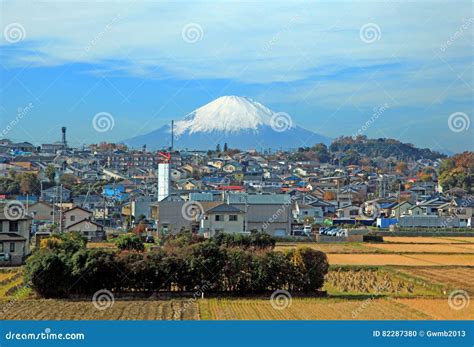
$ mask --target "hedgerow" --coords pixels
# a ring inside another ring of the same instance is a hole
[[[129,293],[167,291],[179,291],[190,292],[202,287],[208,292],[223,292],[239,294],[258,293],[280,289],[306,293],[315,292],[322,288],[329,267],[326,255],[322,252],[307,248],[296,249],[285,252],[273,251],[272,242],[268,243],[268,237],[253,237],[257,243],[252,246],[250,241],[239,238],[233,244],[230,238],[220,238],[187,243],[179,243],[179,247],[165,247],[149,252],[121,250],[117,251],[94,249],[87,249],[83,242],[76,248],[69,239],[60,244],[54,242],[54,247],[38,249],[28,260],[25,268],[26,278],[38,294],[45,297],[64,297],[72,295],[88,295],[100,289],[107,289],[114,292]],[[67,248],[61,248],[61,244],[67,245]]]

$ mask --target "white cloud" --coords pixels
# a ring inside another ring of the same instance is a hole
[[[2,3],[1,29],[15,21],[24,26],[27,37],[22,44],[33,47],[32,51],[17,52],[7,61],[18,64],[31,63],[38,65],[63,64],[78,61],[114,67],[109,61],[117,62],[131,74],[146,74],[158,78],[170,76],[183,79],[196,78],[228,78],[250,83],[263,83],[304,79],[324,66],[331,66],[336,70],[360,65],[362,61],[370,61],[374,64],[392,62],[398,59],[421,61],[429,58],[461,25],[472,5],[469,1],[464,4],[436,3],[436,6],[427,6],[423,3],[409,2],[397,3],[351,2],[319,3],[297,2],[293,3],[237,2],[149,2],[130,1],[90,3],[81,1],[67,2],[43,2],[7,1]],[[444,54],[448,60],[470,55],[473,30],[467,30]],[[360,27],[369,22],[377,23],[381,29],[381,39],[371,44],[364,43],[359,36]],[[181,36],[181,29],[190,22],[197,23],[203,28],[203,39],[193,44],[186,43]],[[3,36],[1,45],[9,45]]]

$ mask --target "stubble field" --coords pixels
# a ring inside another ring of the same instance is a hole
[[[327,252],[331,267],[324,289],[328,292],[328,297],[318,298],[293,297],[285,301],[285,307],[275,307],[270,299],[270,295],[250,298],[210,298],[198,299],[182,298],[160,299],[153,297],[149,299],[128,299],[116,298],[111,306],[97,310],[90,297],[79,300],[38,299],[23,282],[20,269],[0,269],[0,308],[1,319],[40,320],[88,319],[135,320],[195,320],[199,319],[214,320],[240,319],[255,320],[260,319],[309,320],[374,319],[391,320],[395,319],[408,320],[414,319],[429,320],[443,319],[454,320],[474,320],[474,306],[469,300],[469,295],[474,295],[474,238],[402,237],[388,237],[384,244],[352,243],[309,243],[305,244],[283,243],[277,245],[277,250],[307,246]],[[461,293],[460,301],[454,303],[447,298],[452,293]],[[107,247],[108,245],[94,244],[93,247]]]

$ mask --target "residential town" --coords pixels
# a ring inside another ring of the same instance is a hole
[[[132,230],[151,242],[161,235],[177,233],[184,230],[210,237],[222,233],[249,234],[253,232],[264,232],[276,237],[318,237],[322,228],[345,230],[336,236],[349,238],[364,232],[437,229],[460,230],[473,227],[473,205],[470,170],[474,153],[466,152],[451,159],[441,155],[437,158],[410,158],[383,155],[367,158],[351,150],[343,151],[333,150],[343,139],[328,147],[320,143],[312,148],[300,148],[292,152],[278,152],[230,149],[225,143],[209,151],[176,150],[150,151],[145,146],[137,151],[120,144],[102,143],[74,149],[67,145],[66,127],[62,127],[62,141],[37,147],[27,142],[0,141],[0,200],[4,207],[0,212],[0,254],[13,264],[21,264],[39,238],[53,234],[78,231],[90,241],[101,241]],[[468,179],[460,183],[458,176],[448,175],[449,159],[458,162],[464,160],[466,168],[450,163]],[[363,137],[357,141],[370,141]]]

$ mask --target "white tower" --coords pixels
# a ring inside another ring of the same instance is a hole
[[[159,154],[162,159],[158,165],[158,203],[164,199],[169,196],[170,190],[170,153],[164,153],[160,152]]]

